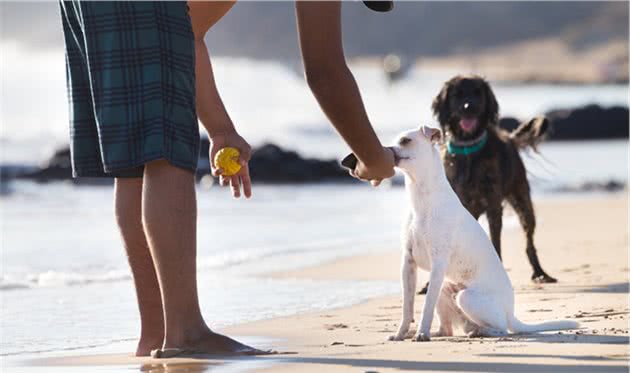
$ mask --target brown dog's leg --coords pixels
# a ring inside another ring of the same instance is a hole
[[[526,234],[527,244],[526,252],[530,263],[533,268],[534,272],[531,278],[535,283],[554,283],[558,281],[544,272],[541,266],[538,258],[536,249],[533,242],[533,237],[536,223],[534,211],[530,196],[528,192],[513,195],[508,198],[508,200],[518,215],[522,226]]]
[[[426,295],[428,290],[429,284],[429,282],[427,282],[422,289],[417,292],[418,295]]]
[[[488,221],[490,233],[490,237],[493,245],[500,259],[501,259],[501,241],[502,219],[503,210],[501,205],[501,201],[497,201],[499,202],[487,208],[486,214]]]

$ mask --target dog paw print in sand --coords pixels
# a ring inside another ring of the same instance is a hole
[[[562,272],[572,272],[581,270],[589,273],[591,272],[587,270],[591,267],[590,266],[589,264],[583,264],[583,265],[576,267],[571,267],[562,269]]]
[[[349,347],[363,347],[367,345],[359,344],[349,344],[342,341],[335,341],[331,343],[330,342],[330,346],[340,346],[338,345]]]
[[[604,334],[627,334],[629,333],[628,329],[624,329],[612,327],[610,328],[603,328],[602,330]]]
[[[378,308],[385,309],[398,309],[403,308],[399,305],[394,305],[390,306],[384,306]]]
[[[630,313],[628,310],[616,310],[611,308],[603,311],[590,312],[584,311],[577,311],[579,312],[572,316],[575,318],[586,318],[601,317],[607,319],[614,316],[625,315]]]
[[[392,329],[385,328],[383,329],[376,330],[377,333],[392,333],[396,330]]]
[[[348,328],[348,325],[341,323],[336,323],[334,324],[326,324],[325,323],[324,328],[328,330],[345,329]]]
[[[609,308],[601,311],[594,311],[590,312],[586,311],[581,311],[571,316],[576,319],[579,319],[580,323],[586,323],[602,321],[602,319],[625,319],[630,312],[629,310],[617,310],[613,308]],[[591,334],[595,335],[599,334],[603,335],[618,334],[629,334],[629,330],[627,328],[607,327],[599,329],[589,329],[582,331],[579,330],[574,333],[577,335]]]

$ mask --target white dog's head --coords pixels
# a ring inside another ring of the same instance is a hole
[[[421,167],[430,167],[437,156],[439,160],[439,154],[437,148],[433,145],[440,141],[442,137],[442,133],[440,129],[424,126],[422,126],[418,129],[409,131],[402,134],[398,137],[396,144],[392,149],[395,155],[396,167],[400,169],[407,175],[415,179],[416,174]]]

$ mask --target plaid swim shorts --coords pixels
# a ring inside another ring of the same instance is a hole
[[[73,176],[142,177],[144,163],[164,158],[176,166],[195,172],[199,154],[199,131],[195,106],[195,63],[194,38],[186,2],[123,2],[61,1],[60,5],[66,49],[67,82],[70,111],[70,142]]]

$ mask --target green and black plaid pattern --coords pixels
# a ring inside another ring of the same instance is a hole
[[[199,132],[195,107],[195,68],[194,39],[186,2],[96,2],[60,1],[66,50],[68,98],[70,105],[70,133],[73,176],[141,176],[144,164],[152,160],[165,159],[179,167],[195,171],[199,154]]]

